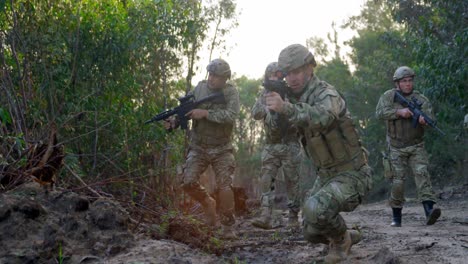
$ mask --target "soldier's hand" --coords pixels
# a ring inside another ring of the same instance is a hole
[[[198,120],[201,119],[206,118],[208,115],[208,110],[202,109],[194,109],[192,110],[186,114],[186,116],[192,119]]]
[[[408,108],[402,108],[404,109],[399,109],[396,111],[396,115],[400,117],[406,118],[410,118],[413,114]]]
[[[169,118],[164,120],[163,121],[163,125],[166,130],[171,130],[175,128],[176,127],[176,123],[174,118]]]
[[[419,115],[419,120],[418,120],[421,125],[426,125],[426,121],[424,117],[421,115],[420,117]]]
[[[278,113],[282,113],[284,105],[284,103],[285,103],[279,94],[275,92],[270,92],[265,95],[267,108],[268,110],[272,110]]]

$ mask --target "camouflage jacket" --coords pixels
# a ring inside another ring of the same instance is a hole
[[[312,159],[317,168],[331,170],[335,172],[360,169],[367,161],[367,155],[361,145],[360,138],[350,116],[344,100],[335,88],[329,84],[313,76],[304,89],[302,95],[298,98],[290,98],[290,102],[285,102],[283,112],[289,118],[289,122],[298,126],[299,131],[302,136],[301,140],[308,156]]]

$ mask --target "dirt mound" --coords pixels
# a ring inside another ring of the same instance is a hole
[[[0,263],[87,263],[91,259],[97,259],[116,255],[133,246],[135,242],[133,235],[128,231],[129,215],[118,203],[105,199],[99,199],[91,202],[85,197],[66,190],[47,192],[36,183],[27,183],[7,192],[0,194],[0,249]]]
[[[258,210],[237,219],[235,229],[239,237],[234,240],[222,240],[217,229],[208,228],[192,215],[186,215],[179,212],[157,211],[161,217],[160,222],[130,223],[131,219],[128,213],[119,203],[106,199],[99,199],[91,201],[85,196],[65,190],[46,193],[37,183],[28,183],[0,195],[0,263],[123,263],[308,263],[321,263],[327,252],[327,245],[313,245],[305,241],[300,230],[291,230],[284,225],[272,230],[262,230],[251,226],[252,216],[258,215]],[[466,263],[468,243],[466,229],[468,222],[468,184],[440,192],[441,201],[436,205],[442,209],[442,216],[435,225],[426,226],[424,212],[421,204],[410,197],[404,209],[403,224],[402,228],[391,228],[389,224],[391,220],[391,209],[383,202],[361,205],[355,211],[342,214],[350,228],[356,226],[363,234],[363,241],[352,247],[352,252],[345,263]],[[279,209],[276,213],[283,224],[287,222],[287,210]],[[138,234],[132,234],[128,229],[135,230],[139,225]]]

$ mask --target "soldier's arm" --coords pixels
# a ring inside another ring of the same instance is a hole
[[[267,111],[265,101],[263,94],[264,93],[260,93],[253,107],[252,108],[251,113],[252,117],[256,120],[261,120],[265,118],[267,114]]]
[[[339,114],[346,110],[346,106],[344,101],[337,92],[329,91],[321,94],[316,102],[312,105],[305,103],[300,103],[292,104],[288,102],[285,102],[283,114],[284,112],[291,123],[302,127],[306,127],[315,130],[322,130],[327,128],[341,115]]]
[[[397,119],[399,118],[396,113],[398,109],[394,107],[393,100],[394,102],[394,93],[392,92],[385,92],[379,99],[379,101],[376,108],[376,116],[378,119],[385,120],[392,120]]]
[[[226,105],[226,109],[209,109],[208,112],[207,120],[218,123],[234,123],[238,117],[240,109],[239,96],[237,90],[233,88],[225,93]]]

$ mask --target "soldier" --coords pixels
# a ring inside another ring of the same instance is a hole
[[[300,145],[297,136],[297,130],[296,126],[289,124],[284,115],[279,115],[275,113],[271,113],[266,108],[264,95],[269,91],[263,90],[252,109],[252,116],[257,120],[263,120],[266,133],[266,143],[263,150],[262,155],[261,186],[262,190],[261,203],[261,216],[252,222],[254,226],[265,229],[273,229],[272,214],[275,195],[274,190],[276,177],[280,168],[282,167],[286,184],[289,210],[288,221],[289,227],[294,228],[299,226],[298,217],[298,213],[300,210],[300,198],[298,184],[300,166],[302,158]],[[266,68],[264,77],[265,81],[279,81],[281,73],[276,62],[272,62]],[[279,127],[272,127],[269,119],[278,119]],[[283,89],[287,89],[286,84]]]
[[[231,186],[235,168],[232,142],[232,133],[235,122],[239,114],[239,95],[237,89],[227,81],[231,76],[231,71],[228,63],[221,59],[215,59],[207,65],[208,80],[200,82],[191,92],[197,100],[223,90],[226,103],[222,104],[205,103],[201,105],[199,109],[194,109],[186,115],[193,120],[192,124],[190,145],[183,173],[183,188],[191,197],[202,205],[208,226],[216,226],[216,202],[199,182],[200,175],[211,165],[215,174],[216,182],[216,189],[219,199],[220,221],[223,226],[224,234],[227,238],[236,237],[232,227],[235,223],[234,212],[234,198]],[[166,130],[177,127],[177,121],[173,119],[165,121]]]
[[[372,184],[372,170],[367,164],[367,153],[361,144],[359,135],[354,126],[344,100],[333,86],[317,78],[313,73],[316,63],[313,55],[307,48],[299,44],[294,44],[283,49],[279,55],[278,64],[280,68],[286,75],[286,80],[290,88],[291,95],[290,102],[286,102],[276,93],[270,93],[266,95],[267,108],[287,116],[290,123],[297,125],[301,136],[301,140],[307,155],[313,162],[317,169],[317,178],[313,188],[310,192],[311,196],[307,198],[303,207],[303,230],[305,239],[313,243],[319,243],[330,244],[328,255],[324,258],[326,263],[334,263],[346,259],[352,245],[359,242],[361,238],[360,232],[353,230],[348,230],[343,217],[338,213],[353,211],[361,202],[363,198],[368,192]]]
[[[392,184],[389,202],[392,209],[393,215],[392,227],[401,227],[402,215],[402,208],[405,202],[404,193],[404,182],[406,178],[406,172],[411,167],[415,180],[419,199],[422,203],[426,214],[426,225],[433,225],[441,215],[441,210],[433,207],[436,201],[434,192],[431,185],[430,176],[427,168],[428,164],[428,156],[425,150],[423,138],[426,122],[423,116],[419,116],[419,124],[414,128],[412,124],[412,118],[413,113],[406,107],[395,101],[395,92],[399,92],[410,101],[414,96],[422,105],[422,111],[433,119],[432,107],[428,99],[423,95],[417,91],[413,90],[413,81],[415,74],[411,68],[402,65],[395,72],[393,78],[395,84],[395,88],[387,91],[380,97],[376,110],[377,119],[378,118],[386,121],[387,133],[387,138],[392,175]]]

